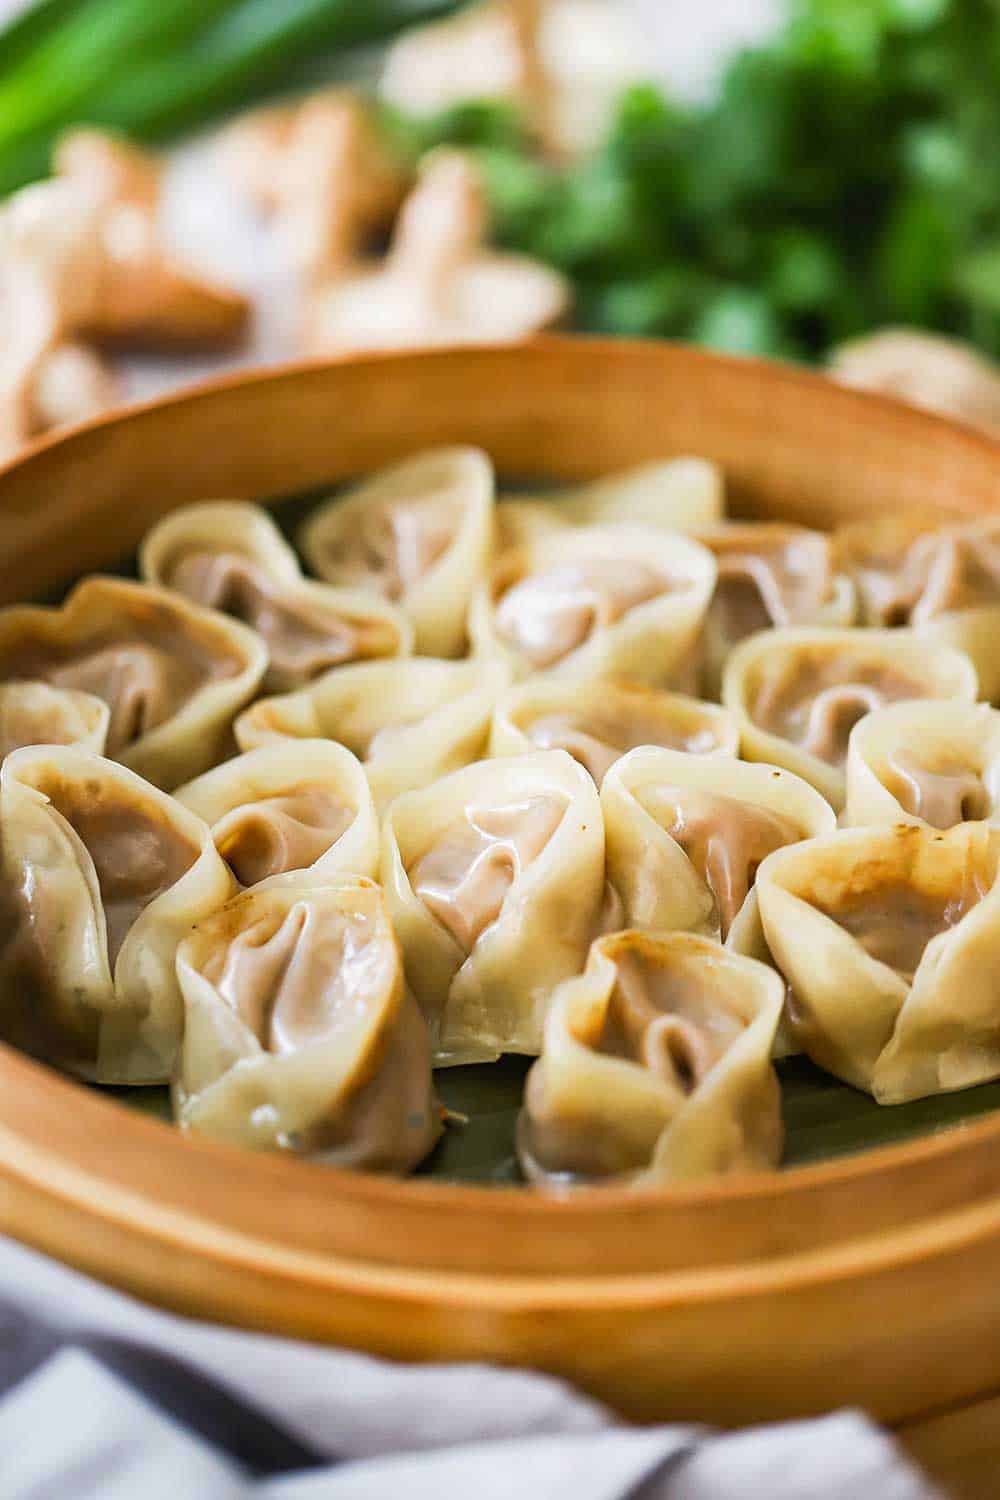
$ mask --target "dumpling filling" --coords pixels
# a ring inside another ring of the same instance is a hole
[[[614,957],[614,982],[605,1002],[568,1015],[571,1040],[592,1054],[635,1064],[659,1085],[651,1094],[642,1084],[593,1076],[570,1103],[549,1095],[546,1053],[528,1076],[519,1128],[519,1150],[531,1178],[568,1184],[628,1176],[649,1169],[664,1130],[745,1030],[749,1020],[725,993],[726,978],[687,963],[673,963],[639,934],[625,933],[606,940]],[[760,1109],[762,1137],[768,1137],[768,1155],[775,1160],[782,1140],[775,1082],[764,1088]],[[730,1146],[737,1144],[738,1131],[731,1131]]]
[[[637,945],[620,953],[616,959],[617,978],[600,1036],[594,1043],[596,1051],[637,1061],[681,1094],[690,1095],[743,1029],[743,1021],[734,1012],[709,1006],[703,985],[691,971],[666,969],[654,954]]]
[[[918,518],[911,521],[883,520],[845,528],[840,541],[844,564],[854,576],[869,620],[894,626],[921,623],[944,612],[1000,603],[1000,547],[992,525],[936,528]]]
[[[484,930],[498,919],[504,900],[515,881],[541,853],[560,825],[568,804],[564,797],[543,795],[500,806],[467,808],[465,814],[444,830],[435,842],[407,870],[412,890],[449,933],[464,952],[469,953]]]
[[[641,799],[652,816],[676,840],[706,883],[715,902],[722,939],[726,936],[754,881],[759,864],[774,850],[802,839],[802,830],[790,819],[737,798],[688,787],[656,786],[646,789]]]
[[[106,921],[109,963],[113,967],[126,936],[143,910],[187,873],[199,856],[199,849],[166,820],[153,805],[129,796],[121,786],[100,782],[71,782],[51,775],[37,784],[85,847],[94,865]],[[44,891],[44,881],[38,885],[39,895]]]
[[[854,725],[866,714],[893,701],[919,698],[926,695],[922,684],[889,663],[853,658],[847,650],[836,656],[818,652],[799,652],[786,672],[759,687],[750,706],[751,718],[760,728],[799,745],[804,750],[832,766],[844,765],[849,737]]]
[[[391,655],[398,649],[397,633],[389,621],[353,616],[310,600],[297,601],[252,560],[234,553],[199,550],[187,553],[167,576],[166,583],[197,603],[220,610],[249,625],[265,638],[269,651],[272,677],[288,687],[301,685],[336,665]]]
[[[889,757],[883,776],[885,786],[904,810],[937,828],[946,830],[962,822],[988,818],[991,810],[991,798],[982,778],[972,766],[958,757],[939,757],[932,767],[908,751],[899,749]]]
[[[934,533],[918,540],[911,550],[909,565],[923,584],[922,591],[911,612],[911,622],[919,623],[944,612],[1000,603],[1000,543],[983,528],[970,527]]]
[[[631,749],[648,744],[664,746],[691,753],[708,753],[718,748],[718,738],[711,728],[684,727],[680,720],[672,726],[665,715],[661,718],[650,714],[644,718],[638,711],[629,711],[617,716],[594,711],[564,712],[539,714],[524,725],[526,733],[541,749],[563,749],[582,765],[599,786],[611,765]]]
[[[90,1069],[97,1055],[101,1021],[98,1011],[61,992],[56,964],[67,921],[64,901],[66,886],[61,867],[54,867],[47,879],[44,866],[25,862],[20,867],[19,883],[0,881],[0,994],[4,999],[3,1037],[33,1055],[72,1068]],[[106,936],[108,964],[111,974],[128,934],[144,910],[185,875],[199,857],[200,850],[169,823],[156,806],[129,795],[123,787],[100,781],[71,782],[53,772],[35,783],[60,816],[72,840],[78,841],[93,865],[100,901],[94,904]]]
[[[345,884],[246,893],[195,932],[182,948],[180,968],[186,996],[199,995],[193,1026],[201,1028],[201,1047],[185,1051],[180,1075],[181,1121],[187,1129],[243,1144],[317,1154],[339,1165],[389,1171],[408,1171],[429,1151],[441,1132],[441,1113],[434,1099],[427,1029],[412,998],[403,986],[398,949],[374,884],[347,880]],[[240,1027],[239,1054],[233,1057],[231,1026],[220,1019],[229,1010]]]
[[[717,557],[718,577],[711,613],[723,638],[732,645],[761,629],[805,623],[815,616],[829,596],[831,580],[830,542],[820,534],[790,529],[761,527],[757,533],[741,528],[731,536],[725,533],[701,538]]]
[[[870,957],[892,968],[907,983],[911,982],[926,948],[933,938],[960,922],[986,894],[988,887],[970,867],[964,883],[951,892],[931,892],[904,881],[888,882],[873,889],[846,889],[837,902],[827,904],[814,895],[810,902],[856,939]]]
[[[373,504],[358,512],[353,528],[325,541],[323,576],[342,585],[373,589],[392,601],[400,601],[425,577],[452,544],[461,516],[455,502],[436,494],[380,506]]]
[[[597,629],[613,625],[634,609],[677,588],[677,584],[658,568],[637,561],[590,558],[522,578],[502,593],[496,608],[496,632],[538,669],[550,667],[584,645]]]
[[[227,945],[216,948],[202,969],[208,980],[269,1053],[287,1053],[367,1024],[364,1008],[378,1001],[392,981],[395,960],[393,950],[379,931],[373,912],[364,908],[338,913],[320,912],[303,900],[294,904],[277,927],[265,919],[245,929]]]
[[[105,701],[111,710],[106,752],[114,757],[177,714],[204,685],[213,680],[237,675],[245,665],[220,637],[198,634],[157,602],[130,616],[123,611],[120,624],[73,642],[57,641],[42,633],[11,643],[0,658],[0,678],[7,680],[41,679],[52,686],[89,692]]]
[[[304,786],[280,795],[261,798],[235,809],[213,829],[217,847],[243,886],[252,886],[269,877],[308,868],[326,853],[353,822],[355,812],[324,788]]]

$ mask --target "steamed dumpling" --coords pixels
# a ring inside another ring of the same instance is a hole
[[[90,693],[54,688],[43,682],[18,681],[0,685],[0,762],[11,750],[30,745],[44,744],[77,745],[103,754],[111,714],[106,703]]]
[[[490,754],[504,755],[539,749],[564,749],[586,768],[599,786],[611,765],[629,750],[645,744],[665,746],[695,755],[710,754],[737,755],[739,736],[735,721],[723,708],[681,695],[638,685],[613,682],[578,683],[551,676],[534,678],[510,690],[497,704],[491,729]]]
[[[0,888],[5,917],[0,962],[0,1026],[4,1039],[82,1078],[98,1082],[139,1084],[164,1081],[170,1074],[181,1033],[181,1002],[173,965],[177,945],[193,923],[217,910],[232,895],[234,884],[201,819],[124,767],[77,747],[44,746],[13,751],[0,770],[0,825],[3,831]]]
[[[299,540],[310,568],[326,582],[372,592],[401,606],[414,624],[416,651],[427,656],[456,657],[465,651],[468,601],[486,573],[493,537],[494,479],[491,461],[480,449],[458,447],[429,450],[374,476],[349,494],[320,508],[305,524]]]
[[[545,1007],[555,983],[582,967],[587,948],[601,920],[604,895],[604,835],[597,792],[591,777],[563,751],[551,751],[481,762],[464,768],[423,789],[399,796],[389,807],[383,827],[381,874],[393,923],[403,948],[407,977],[430,1023],[440,1061],[459,1062],[495,1056],[503,1051],[535,1052],[540,1043]]]
[[[475,655],[505,661],[520,677],[543,671],[590,680],[625,677],[658,686],[667,685],[688,666],[715,581],[715,563],[706,549],[680,535],[626,526],[582,528],[547,534],[525,546],[500,555],[490,579],[473,600],[469,626]]]
[[[171,592],[114,578],[91,577],[78,584],[61,607],[15,606],[0,610],[0,683],[39,679],[55,687],[89,692],[109,705],[106,752],[156,784],[169,789],[217,762],[225,752],[234,715],[254,695],[268,663],[265,645],[253,631],[210,610],[199,608]]]
[[[889,706],[866,716],[851,734],[847,763],[847,793],[843,822],[848,826],[908,823],[944,830],[963,822],[987,819],[995,821],[1000,815],[1000,712],[986,705],[928,700]]]
[[[944,833],[919,825],[849,829],[774,853],[758,873],[757,888],[764,931],[777,964],[792,988],[790,1020],[798,1045],[822,1067],[888,1104],[976,1084],[1000,1075],[1000,1014],[995,979],[1000,958],[1000,830],[983,823],[963,823]]]
[[[494,702],[509,680],[509,672],[502,663],[455,662],[423,658],[360,664],[333,671],[299,692],[261,700],[243,713],[234,728],[241,749],[249,749],[281,739],[330,739],[345,745],[363,762],[377,807],[382,810],[400,793],[420,787],[480,758],[485,752]]]
[[[622,900],[627,922],[649,930],[692,930],[739,944],[747,941],[758,919],[751,895],[758,866],[775,849],[834,830],[835,817],[828,803],[814,788],[787,770],[712,756],[693,756],[674,750],[646,746],[632,751],[613,766],[603,782],[601,801],[605,820],[608,878]],[[751,956],[763,957],[750,938]]]
[[[395,1172],[409,1171],[431,1150],[441,1132],[441,1112],[434,1099],[427,1028],[404,983],[400,955],[378,887],[370,880],[346,875],[322,881],[314,874],[269,882],[235,898],[215,916],[199,924],[181,945],[176,964],[185,1006],[184,1041],[174,1096],[177,1119],[184,1130],[240,1145],[313,1155],[335,1165]]]
[[[836,542],[842,566],[855,578],[867,623],[882,625],[920,624],[943,613],[1000,604],[1000,521],[988,520],[944,526],[930,518],[918,516],[885,516],[845,527],[837,534]]]
[[[409,654],[413,631],[404,616],[388,602],[348,589],[334,589],[303,579],[295,555],[269,516],[259,507],[244,502],[222,501],[192,505],[171,513],[147,537],[141,552],[142,573],[148,581],[179,592],[196,603],[222,611],[257,630],[267,644],[269,659],[266,686],[277,691],[299,687],[332,668],[361,660]]]
[[[179,789],[175,797],[208,823],[217,847],[241,885],[247,888],[275,876],[307,869],[316,880],[338,871],[370,876],[377,875],[379,844],[377,817],[362,766],[346,747],[321,740],[277,741],[233,758]]]
[[[556,1188],[580,1183],[621,1182],[646,1185],[777,1166],[783,1141],[780,1090],[769,1058],[783,999],[783,985],[774,971],[692,934],[651,935],[625,930],[596,940],[583,973],[561,984],[548,1011],[542,1054],[528,1075],[518,1137],[519,1156],[527,1176],[539,1185]]]
[[[521,545],[547,530],[572,525],[582,526],[630,524],[683,532],[697,531],[718,524],[724,516],[724,480],[717,465],[701,458],[683,457],[645,464],[600,478],[580,487],[539,498],[512,497],[501,500],[496,509],[501,546]]]
[[[973,702],[977,694],[977,675],[969,657],[949,646],[921,639],[912,631],[790,629],[763,632],[741,644],[730,656],[723,678],[723,704],[738,716],[741,727],[741,752],[745,758],[784,766],[811,782],[839,811],[845,796],[844,768],[850,731],[864,715],[893,701],[928,698]]]
[[[697,538],[714,554],[719,574],[703,632],[704,686],[710,697],[718,695],[727,654],[743,639],[763,629],[813,624],[846,626],[854,622],[855,592],[849,578],[834,573],[832,545],[829,536],[800,527],[775,523],[731,524],[698,533]]]

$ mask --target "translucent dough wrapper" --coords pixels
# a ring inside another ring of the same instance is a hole
[[[486,1059],[505,1051],[533,1053],[539,1049],[546,1007],[557,982],[580,969],[601,921],[604,896],[604,833],[597,791],[590,776],[563,751],[551,751],[475,763],[423,789],[402,795],[391,804],[383,824],[381,874],[393,923],[403,949],[408,980],[429,1022],[438,1062],[449,1063]]]
[[[847,827],[913,824],[942,831],[966,821],[997,820],[1000,807],[1000,712],[986,705],[929,700],[895,705],[869,714],[855,727],[850,739],[847,764],[847,795],[842,821]]]
[[[709,551],[682,535],[629,526],[574,528],[546,534],[526,545],[500,554],[488,583],[474,597],[468,621],[474,656],[506,662],[517,677],[546,670],[583,681],[622,677],[662,688],[689,671],[717,572]]]
[[[849,577],[834,572],[832,540],[820,532],[778,523],[746,524],[732,523],[697,532],[697,539],[715,555],[718,571],[715,593],[705,620],[702,642],[703,691],[711,698],[719,695],[724,667],[731,650],[742,640],[763,629],[808,625],[843,627],[855,623],[856,591]]]
[[[252,886],[274,877],[307,869],[314,880],[344,872],[374,877],[378,870],[379,836],[377,817],[363,768],[353,754],[343,746],[322,740],[278,741],[234,757],[178,790],[176,798],[208,823],[217,847],[242,886]]]
[[[43,682],[18,681],[0,685],[0,761],[11,751],[25,746],[42,744],[75,745],[103,754],[111,713],[106,703],[92,694],[68,689],[54,688]]]
[[[1000,1015],[995,978],[1000,958],[999,830],[982,822],[961,824],[944,833],[916,825],[849,829],[774,853],[758,871],[757,890],[764,930],[771,950],[794,995],[790,1018],[798,1045],[821,1067],[888,1104],[971,1086],[1000,1075]]]
[[[840,529],[834,539],[840,564],[856,581],[864,623],[876,625],[920,625],[943,614],[1000,605],[1000,523],[994,518],[942,526],[939,516],[915,514],[884,516]]]
[[[195,504],[173,512],[149,533],[141,550],[141,569],[147,581],[180,592],[195,603],[222,611],[258,631],[267,645],[269,662],[265,686],[273,692],[301,687],[330,669],[360,660],[409,655],[414,635],[407,617],[389,602],[354,589],[338,589],[304,579],[295,554],[269,516],[258,506],[236,500]]]
[[[399,952],[378,887],[368,879],[344,877],[321,881],[309,874],[268,882],[235,898],[213,918],[198,925],[181,946],[176,963],[185,1006],[185,1033],[174,1097],[176,1118],[185,1131],[248,1147],[314,1155],[334,1165],[393,1172],[408,1172],[430,1151],[441,1132],[441,1112],[434,1099],[426,1025],[404,983]]]
[[[593,944],[584,973],[565,981],[554,994],[546,1023],[543,1051],[528,1076],[518,1135],[519,1157],[529,1179],[552,1190],[602,1182],[647,1186],[777,1166],[783,1143],[780,1091],[769,1057],[783,999],[783,982],[773,970],[693,934],[654,935],[625,931],[602,937]]]
[[[463,655],[466,643],[466,617],[471,596],[485,576],[493,543],[494,513],[494,476],[489,457],[479,449],[455,447],[427,451],[380,473],[346,495],[323,505],[311,516],[300,533],[300,544],[310,568],[326,582],[373,592],[399,605],[414,624],[416,650],[423,655],[449,658]]]
[[[763,761],[792,770],[816,787],[838,812],[843,807],[846,791],[844,767],[850,731],[865,714],[892,702],[928,698],[974,702],[978,691],[976,670],[967,655],[948,645],[923,639],[911,630],[789,629],[762,632],[747,640],[730,655],[723,677],[723,704],[737,716],[741,730],[741,754],[748,760]]]
[[[497,756],[554,748],[566,750],[587,769],[599,786],[610,766],[631,749],[644,744],[660,745],[693,754],[736,756],[740,737],[734,718],[718,706],[682,695],[636,685],[610,682],[578,683],[550,675],[532,678],[506,692],[496,706],[491,729],[490,754]]]
[[[653,931],[689,930],[720,938],[754,957],[763,957],[752,937],[759,928],[753,894],[755,870],[774,848],[834,831],[836,818],[827,801],[806,781],[781,768],[648,746],[639,748],[618,760],[604,779],[600,798],[605,821],[607,877],[622,900],[627,925]]]
[[[583,486],[542,497],[507,497],[496,506],[501,546],[518,546],[549,530],[567,525],[585,526],[627,524],[648,526],[670,531],[696,532],[721,522],[725,513],[724,478],[718,466],[698,457],[682,457],[645,464],[603,477]]]
[[[217,763],[229,750],[233,717],[252,697],[267,670],[267,650],[257,633],[214,611],[197,607],[171,591],[118,579],[95,576],[80,582],[61,607],[15,606],[0,610],[0,683],[40,679],[52,686],[87,691],[102,699],[111,709],[106,740],[107,753],[158,786],[170,789]]]
[[[950,646],[965,653],[973,663],[979,680],[979,696],[995,707],[1000,706],[1000,653],[997,649],[997,643],[1000,638],[1000,604],[992,606],[988,605],[940,614],[915,627],[916,633],[930,641]]]
[[[363,762],[377,808],[382,811],[397,795],[423,786],[482,757],[486,749],[491,716],[498,694],[509,684],[510,672],[502,663],[454,662],[419,657],[395,661],[360,664],[335,670],[299,692],[260,700],[239,717],[235,729],[237,743],[245,750],[281,739],[323,738],[342,742]]]
[[[127,769],[81,748],[45,746],[12,751],[0,772],[3,930],[0,976],[3,1038],[78,1077],[105,1084],[156,1084],[170,1077],[181,1035],[182,1010],[174,963],[177,946],[193,924],[219,909],[234,892],[234,881],[201,819]]]

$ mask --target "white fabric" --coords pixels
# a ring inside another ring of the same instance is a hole
[[[179,1500],[374,1500],[395,1494],[413,1500],[506,1500],[512,1493],[539,1500],[855,1500],[934,1500],[934,1493],[884,1435],[857,1412],[723,1436],[691,1426],[624,1429],[603,1408],[557,1381],[530,1373],[479,1366],[409,1366],[179,1318],[146,1306],[9,1241],[0,1240],[0,1302],[68,1336],[91,1339],[90,1349],[66,1345],[13,1387],[0,1404],[0,1495],[3,1500]],[[138,1352],[158,1351],[220,1386],[297,1437],[323,1464],[303,1472],[253,1480],[234,1461],[155,1406],[156,1389],[140,1395],[123,1376],[102,1363],[94,1335]],[[6,1332],[0,1317],[0,1354]]]

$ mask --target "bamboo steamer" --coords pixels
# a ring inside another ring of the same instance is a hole
[[[856,1404],[900,1428],[920,1458],[968,1495],[985,1495],[1000,1464],[991,1434],[1000,1411],[1000,1115],[906,1144],[781,1173],[636,1194],[596,1189],[559,1202],[523,1191],[383,1180],[193,1141],[0,1047],[0,1224],[10,1233],[104,1279],[176,1310],[410,1359],[478,1359],[522,1363],[566,1376],[636,1420],[697,1420],[732,1425]],[[549,338],[518,347],[367,357],[229,378],[89,424],[35,448],[0,473],[1,602],[24,599],[121,560],[170,507],[210,496],[271,497],[354,476],[435,443],[466,442],[485,446],[506,478],[580,479],[672,453],[706,455],[725,466],[734,513],[825,526],[882,510],[935,509],[944,517],[982,515],[1000,501],[1000,443],[944,421],[796,370],[663,345]]]

